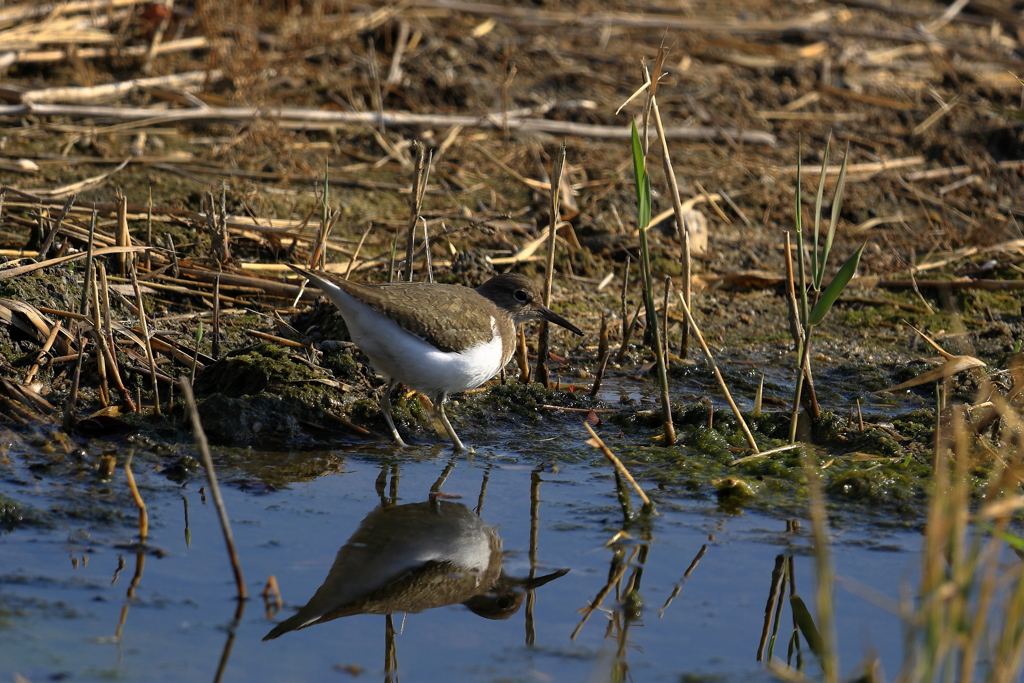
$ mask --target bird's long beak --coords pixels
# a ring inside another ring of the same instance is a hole
[[[578,335],[583,335],[583,331],[564,318],[545,307],[541,306],[538,310],[541,318],[558,325],[573,332]]]

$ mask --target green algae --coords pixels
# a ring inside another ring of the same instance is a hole
[[[285,348],[266,342],[234,351],[205,369],[197,376],[195,388],[199,401],[199,413],[208,436],[215,443],[241,445],[270,441],[280,443],[309,441],[308,424],[321,425],[324,432],[332,421],[327,413],[336,410],[349,400],[347,387],[336,382],[324,371],[308,363],[300,362]]]

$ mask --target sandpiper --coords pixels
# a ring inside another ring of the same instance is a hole
[[[581,330],[543,305],[540,289],[527,276],[511,273],[495,276],[476,289],[455,285],[421,283],[359,284],[324,271],[312,271],[291,265],[292,269],[316,284],[340,310],[353,341],[369,358],[376,370],[386,378],[387,383],[380,400],[380,407],[394,440],[400,447],[405,445],[392,420],[390,395],[400,382],[431,399],[456,451],[466,449],[445,415],[443,402],[448,394],[478,387],[498,373],[514,354],[517,324],[534,319],[544,319],[582,336]]]

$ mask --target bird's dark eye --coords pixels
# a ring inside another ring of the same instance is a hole
[[[525,303],[529,301],[529,295],[524,289],[519,289],[514,292],[514,298],[521,303]]]

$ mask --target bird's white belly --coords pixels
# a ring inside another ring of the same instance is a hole
[[[416,391],[432,396],[438,392],[451,393],[478,387],[496,374],[502,366],[502,344],[496,322],[492,319],[493,338],[459,353],[442,352],[417,336],[406,331],[398,324],[342,290],[336,288],[326,293],[342,312],[353,341],[370,359],[375,368],[382,374],[405,384]]]

